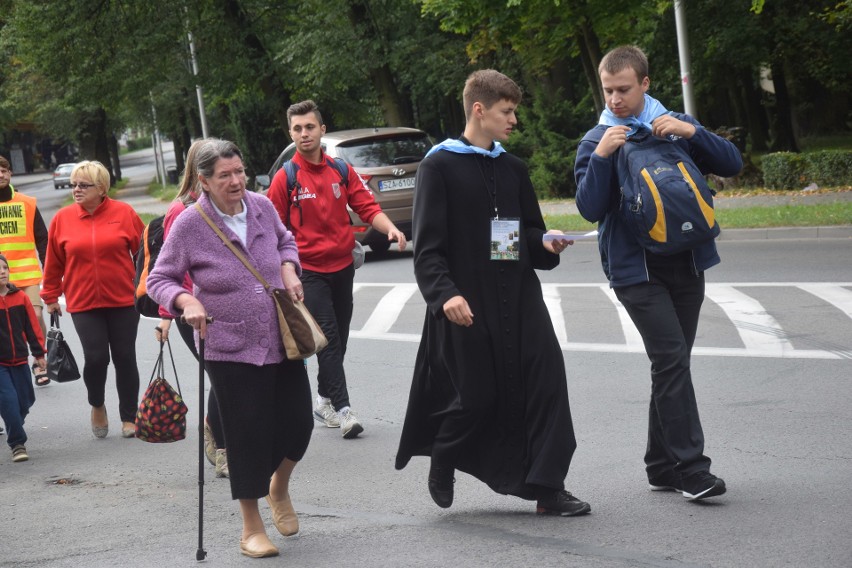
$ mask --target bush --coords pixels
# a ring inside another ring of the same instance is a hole
[[[762,156],[761,165],[763,170],[764,186],[771,189],[791,189],[803,187],[804,173],[804,168],[801,154],[786,152],[779,152]]]
[[[825,150],[822,151],[804,154],[807,181],[815,183],[821,186],[839,186],[852,184],[852,151],[846,150]]]
[[[802,154],[783,152],[768,154],[762,158],[762,166],[764,177],[764,186],[770,189],[801,189],[810,184],[814,183],[820,186],[833,186],[848,185],[852,179],[852,151],[846,150],[823,150]]]
[[[142,138],[130,139],[127,140],[127,145],[128,151],[133,151],[145,148],[153,147],[152,146],[153,143],[151,137],[140,137]]]

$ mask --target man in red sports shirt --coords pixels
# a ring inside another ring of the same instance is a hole
[[[287,112],[289,131],[298,151],[292,160],[297,167],[295,186],[289,196],[287,174],[283,168],[275,175],[268,193],[282,220],[294,234],[298,245],[305,304],[314,316],[329,341],[328,346],[318,354],[318,394],[314,411],[315,419],[331,428],[341,428],[343,439],[356,438],[364,428],[351,411],[343,363],[353,308],[354,267],[352,253],[354,242],[347,205],[364,221],[397,242],[401,251],[407,246],[405,236],[382,211],[353,168],[348,168],[348,179],[343,181],[331,158],[322,151],[321,140],[326,129],[317,105],[310,99],[290,106]]]

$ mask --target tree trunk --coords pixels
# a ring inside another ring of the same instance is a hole
[[[772,151],[784,151],[799,152],[793,127],[792,116],[792,110],[786,82],[786,78],[781,62],[772,62],[771,67],[772,77],[775,89],[775,120],[774,139],[771,146]]]
[[[169,132],[169,137],[173,142],[175,161],[175,167],[178,172],[182,172],[185,167],[184,157],[187,150],[188,149],[183,147],[183,141],[180,135],[179,131]]]
[[[80,136],[80,140],[81,158],[84,159],[100,161],[110,173],[110,188],[115,182],[115,174],[112,167],[106,128],[106,112],[101,106],[92,112],[81,121],[82,130]]]
[[[768,149],[766,116],[766,112],[761,102],[762,96],[760,89],[756,86],[750,70],[743,70],[740,74],[741,96],[744,103],[746,122],[751,143],[751,148],[752,152],[763,152]]]
[[[252,53],[252,59],[259,63],[254,67],[259,71],[258,83],[265,97],[270,101],[278,101],[274,106],[277,122],[285,133],[289,131],[286,115],[286,111],[289,106],[291,98],[291,93],[282,82],[276,72],[277,65],[274,58],[265,47],[258,35],[251,31],[257,27],[246,14],[238,0],[224,0],[224,21],[229,22],[233,31],[232,38],[241,38],[244,46]]]
[[[380,57],[379,61],[374,61],[368,57],[366,62],[369,66],[368,73],[378,98],[386,124],[390,126],[411,126],[414,122],[412,106],[408,97],[403,96],[396,83],[394,75],[386,59],[387,54],[390,48],[382,32],[371,17],[366,3],[360,0],[349,0],[349,18],[356,29],[362,28],[368,30],[369,42],[377,42]]]
[[[590,89],[593,99],[596,114],[599,115],[603,112],[605,105],[598,70],[598,66],[602,57],[598,37],[585,18],[578,29],[574,39],[577,43],[580,53],[580,58]]]
[[[114,133],[115,132],[110,133],[108,138],[109,146],[109,150],[113,165],[113,170],[115,175],[115,179],[118,181],[122,180],[122,176],[120,160],[120,154],[118,141]]]

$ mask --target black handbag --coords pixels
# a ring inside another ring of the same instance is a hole
[[[46,345],[47,353],[46,357],[47,365],[47,376],[51,381],[60,382],[68,382],[80,379],[80,375],[76,361],[59,327],[59,315],[55,312],[51,314],[50,327],[47,333]]]

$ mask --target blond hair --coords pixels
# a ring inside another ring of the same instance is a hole
[[[81,161],[74,166],[71,173],[70,179],[75,180],[79,174],[88,178],[105,194],[109,191],[110,185],[110,174],[106,167],[99,161]]]

